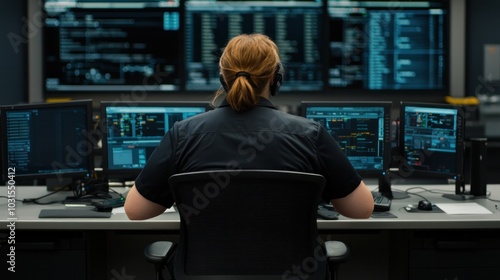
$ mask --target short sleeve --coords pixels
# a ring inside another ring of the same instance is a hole
[[[138,191],[143,197],[155,203],[159,204],[168,208],[172,206],[174,202],[168,183],[168,179],[175,173],[175,161],[174,157],[175,153],[175,134],[174,130],[176,126],[175,126],[167,132],[148,160],[145,166],[137,178],[135,184]]]
[[[331,199],[344,197],[348,195],[358,187],[361,182],[361,178],[348,159],[336,141],[326,130],[323,126],[320,126],[317,141],[317,150],[320,168],[326,180],[325,187],[323,194],[323,198],[325,202],[329,202]]]

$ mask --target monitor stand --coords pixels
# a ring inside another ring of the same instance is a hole
[[[442,197],[447,198],[453,200],[459,201],[462,200],[470,200],[475,198],[475,196],[471,194],[463,193],[465,194],[443,194]]]
[[[476,197],[470,193],[465,191],[465,183],[462,176],[457,176],[457,178],[455,181],[455,194],[444,194],[441,196],[452,200],[468,200],[473,199]]]
[[[382,195],[387,197],[391,199],[402,199],[411,197],[406,193],[401,191],[393,191],[392,188],[391,179],[389,173],[390,172],[385,172],[380,176],[379,177],[379,191]]]

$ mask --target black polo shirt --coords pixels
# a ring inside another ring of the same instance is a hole
[[[288,170],[321,174],[327,179],[322,199],[326,201],[347,196],[359,185],[361,179],[332,136],[317,122],[276,110],[269,100],[262,98],[256,107],[246,112],[236,112],[225,102],[213,110],[176,123],[166,134],[159,145],[153,153],[135,183],[139,193],[147,199],[169,208],[174,202],[169,190],[168,179],[172,174],[205,170],[258,169]]]

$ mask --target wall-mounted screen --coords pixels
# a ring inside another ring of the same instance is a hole
[[[436,0],[430,1],[351,1],[327,0],[327,4],[329,23],[328,47],[329,51],[329,61],[327,79],[329,88],[345,88],[375,90],[442,90],[448,88],[448,43],[450,34],[448,25],[449,9],[449,1]]]
[[[185,39],[186,51],[186,90],[215,90],[220,87],[218,63],[219,57],[215,54],[226,45],[231,38],[242,33],[264,33],[274,40],[280,49],[281,58],[285,69],[284,81],[280,91],[311,91],[323,89],[323,61],[322,57],[323,33],[323,10],[322,0],[317,1],[186,1],[185,5],[186,21]]]
[[[261,33],[268,35],[278,45],[284,69],[282,92],[322,92],[335,95],[341,91],[368,93],[397,92],[403,94],[413,91],[448,94],[450,83],[450,24],[451,2],[444,0],[410,1],[384,1],[314,0],[288,1],[158,0],[43,0],[44,19],[41,56],[44,93],[53,94],[72,92],[174,92],[178,93],[215,91],[220,88],[218,63],[221,51],[230,39],[240,34]]]
[[[180,0],[144,0],[140,1],[104,0],[45,0],[43,9],[46,14],[44,27],[43,56],[44,87],[46,92],[128,91],[171,91],[180,89],[181,85],[182,38],[181,27],[181,13]]]

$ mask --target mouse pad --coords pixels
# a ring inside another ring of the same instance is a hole
[[[409,211],[407,206],[406,208],[405,206],[405,210],[408,212],[413,213],[446,213],[443,210],[438,207],[434,205],[432,206],[432,210],[421,210],[415,207],[411,207]]]
[[[399,218],[393,214],[389,212],[373,212],[371,216],[371,218]]]

